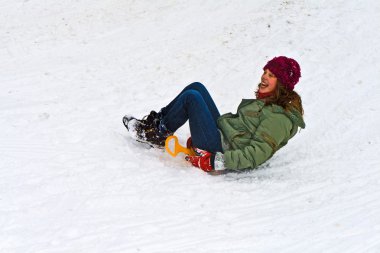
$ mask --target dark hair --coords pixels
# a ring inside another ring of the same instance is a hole
[[[274,104],[278,105],[282,107],[287,111],[291,111],[293,109],[298,110],[302,116],[304,113],[302,105],[302,100],[298,93],[293,90],[289,90],[284,87],[279,80],[277,80],[277,84],[275,89],[272,95],[268,97],[266,97],[264,101],[266,105]],[[256,97],[258,96],[258,88],[255,93]]]

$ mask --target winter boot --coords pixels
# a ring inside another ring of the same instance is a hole
[[[153,147],[158,148],[165,148],[165,141],[168,136],[172,135],[172,133],[166,130],[161,121],[162,117],[161,113],[158,113],[152,110],[149,115],[147,115],[140,120],[128,115],[124,116],[123,123],[128,130],[132,135],[133,138],[140,142],[146,143]]]

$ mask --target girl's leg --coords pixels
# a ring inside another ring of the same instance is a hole
[[[219,131],[217,127],[216,120],[219,116],[219,113],[213,101],[205,88],[200,91],[196,89],[191,89],[188,85],[188,89],[184,89],[167,107],[163,108],[163,113],[162,124],[170,131],[174,132],[188,120],[189,122],[193,145],[196,147],[212,152],[222,151],[221,139]],[[196,83],[197,88],[204,86]]]
[[[176,98],[172,101],[165,107],[161,109],[161,112],[163,116],[169,111],[171,110],[176,103],[179,97],[185,92],[191,90],[198,91],[198,92],[201,96],[206,104],[208,109],[210,112],[215,122],[217,122],[216,121],[220,115],[220,114],[211,96],[206,88],[203,84],[198,82],[194,82],[184,88]]]

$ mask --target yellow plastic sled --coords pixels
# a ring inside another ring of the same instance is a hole
[[[189,149],[180,145],[178,139],[178,137],[173,135],[168,137],[165,142],[165,149],[170,155],[174,157],[177,156],[178,153],[182,152],[186,154],[191,156],[195,155],[194,151],[191,149]],[[171,142],[175,142],[173,143],[171,145]],[[172,150],[173,149],[175,150]]]

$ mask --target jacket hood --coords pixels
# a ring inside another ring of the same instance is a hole
[[[303,129],[305,128],[305,123],[303,119],[302,115],[298,110],[294,109],[294,108],[289,111],[287,111],[283,108],[280,106],[275,105],[274,107],[273,105],[273,111],[285,114],[295,125]]]
[[[298,110],[294,109],[290,110],[292,111],[285,111],[285,113],[292,121],[294,123],[303,129],[305,128],[305,123],[301,114]]]

